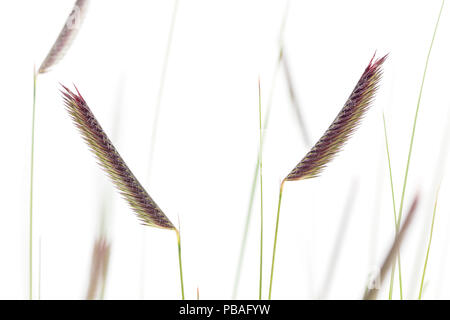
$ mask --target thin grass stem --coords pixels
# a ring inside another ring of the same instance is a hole
[[[180,281],[182,300],[184,300],[185,299],[184,290],[183,274],[182,267],[181,247],[180,231],[177,229],[175,229],[176,234],[177,238],[178,250],[179,268],[180,276]]]
[[[269,293],[268,298],[270,301],[271,297],[273,280],[273,278],[276,252],[277,240],[279,224],[280,212],[282,196],[285,181],[284,179],[281,183],[280,187],[278,204],[277,215],[275,231],[274,242],[273,253],[270,278]]]
[[[396,208],[394,189],[392,173],[390,157],[389,146],[386,125],[385,116],[383,111],[383,119],[384,131],[386,151],[388,163],[389,172],[390,180],[391,193],[393,205],[394,218],[395,232],[396,237],[398,233],[398,228]],[[392,264],[392,268],[391,273],[389,289],[389,300],[392,300],[393,288],[394,279],[396,263],[394,259]],[[401,273],[400,254],[398,254],[399,266],[399,279],[401,279]],[[400,290],[401,294],[402,296],[402,290]]]
[[[425,275],[426,273],[427,264],[429,256],[430,249],[432,240],[434,226],[436,210],[437,206],[439,191],[439,187],[438,190],[436,194],[436,197],[433,212],[431,227],[429,240],[427,250],[424,266],[421,282],[420,287],[418,299],[421,300],[423,291]]]
[[[85,15],[89,1],[87,0],[77,0],[72,10],[52,47],[44,60],[41,64],[37,72],[35,66],[33,73],[33,100],[32,123],[31,149],[30,182],[30,190],[29,201],[30,205],[29,212],[29,299],[33,300],[33,265],[32,261],[33,255],[33,201],[34,167],[34,152],[35,130],[36,98],[36,84],[38,74],[42,74],[47,72],[63,58],[70,47],[78,32]],[[40,275],[39,273],[38,284],[38,296],[40,300]],[[40,255],[39,257],[39,267],[40,265]]]
[[[30,181],[29,204],[29,300],[33,299],[32,291],[33,293],[33,198],[34,176],[34,158],[35,126],[36,104],[36,90],[37,74],[35,70],[33,70],[33,103],[32,116],[31,141],[30,176]]]
[[[243,233],[242,237],[239,257],[236,272],[234,285],[233,290],[232,299],[235,299],[238,291],[243,261],[247,242],[248,234],[253,206],[255,196],[258,177],[259,167],[259,156],[258,154],[256,163],[253,174],[253,178],[247,210],[246,219]],[[272,79],[271,86],[269,93],[263,127],[264,129],[262,137],[262,147],[264,147],[266,132],[268,125],[270,117],[272,102],[273,93],[275,88],[276,80],[280,68],[282,53],[281,49],[279,57]]]
[[[394,191],[393,179],[392,174],[390,156],[388,139],[386,125],[384,112],[383,114],[383,119],[384,129],[385,141],[386,149],[388,164],[390,180],[391,192],[392,200],[393,204],[394,220],[396,232],[398,231],[397,215],[396,211],[396,207]]]
[[[387,54],[381,58],[374,60],[375,54],[367,66],[354,89],[335,119],[331,124],[324,134],[314,146],[283,180],[280,186],[280,190],[277,214],[271,272],[269,294],[269,300],[271,297],[274,268],[279,221],[281,203],[284,181],[295,181],[309,179],[319,176],[328,163],[333,159],[350,137],[360,122],[364,114],[370,107],[375,95],[382,72],[381,66],[387,58]]]
[[[431,53],[437,31],[440,19],[443,9],[446,0],[443,0],[440,9],[429,48],[422,77],[422,80],[419,92],[417,104],[415,114],[412,131],[409,149],[406,167],[402,192],[400,206],[398,217],[397,225],[400,225],[401,222],[403,206],[406,188],[409,169],[412,151],[415,134],[416,126],[419,110],[423,89]],[[400,280],[400,294],[402,299],[402,294],[401,277]]]
[[[262,281],[263,259],[263,185],[262,162],[262,122],[261,99],[261,94],[260,81],[258,80],[259,104],[259,137],[260,141],[259,152],[259,162],[260,184],[260,262],[259,293],[259,300],[263,299],[262,298]]]
[[[233,288],[232,299],[236,298],[239,286],[240,279],[246,246],[248,237],[248,233],[253,207],[258,177],[259,165],[259,155],[258,155],[253,174],[252,184],[249,199],[245,223],[241,243],[239,257],[236,271],[234,284]],[[269,91],[263,127],[266,130],[268,126],[272,107],[272,99],[276,84],[276,80],[281,66],[283,51],[282,40],[287,19],[290,2],[287,0],[284,14],[282,20],[279,34],[280,42],[278,58],[273,75],[272,75],[270,91]],[[265,130],[262,137],[262,145],[264,145],[265,137]]]

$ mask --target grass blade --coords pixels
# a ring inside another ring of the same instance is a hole
[[[396,204],[395,201],[394,189],[390,158],[388,138],[387,133],[385,116],[383,112],[383,119],[384,131],[386,150],[389,170],[390,182],[391,192],[393,205],[394,217],[395,233],[397,236],[399,226],[397,222]],[[393,285],[395,272],[395,267],[396,265],[394,260],[392,266],[389,289],[389,300],[392,300],[393,289]],[[397,258],[398,260],[399,277],[400,291],[400,297],[402,300],[402,284],[401,269],[400,248],[399,253]]]
[[[30,181],[29,204],[29,260],[29,299],[32,300],[33,298],[33,235],[33,199],[34,177],[34,158],[35,136],[35,128],[36,106],[36,88],[37,74],[35,70],[33,72],[33,105],[32,109],[31,142],[30,169]]]
[[[263,299],[262,298],[262,281],[263,259],[263,185],[262,162],[262,122],[261,99],[261,94],[260,81],[258,78],[259,107],[259,137],[260,141],[259,152],[259,162],[260,184],[260,262],[259,293],[259,300]]]
[[[253,178],[247,210],[246,218],[241,243],[239,256],[235,275],[235,279],[233,288],[232,299],[235,299],[238,291],[241,273],[248,236],[248,232],[250,224],[251,217],[256,190],[259,168],[259,156],[258,154],[253,174]],[[283,54],[283,47],[280,45],[278,57],[273,75],[272,76],[270,90],[268,96],[263,128],[266,130],[269,123],[272,106],[272,100],[278,74],[281,65],[281,61]],[[280,39],[283,37],[285,25],[287,20],[289,1],[287,1],[279,33]],[[265,135],[265,131],[263,131],[262,144],[264,147]]]
[[[389,172],[390,180],[391,193],[393,205],[394,217],[395,226],[397,231],[398,231],[397,217],[396,211],[396,207],[394,191],[393,180],[391,166],[390,156],[388,139],[386,125],[384,112],[383,115],[383,119],[384,129],[385,141],[386,151],[388,163]]]
[[[437,31],[439,24],[440,19],[443,9],[446,0],[443,0],[440,9],[436,23],[426,59],[425,65],[418,97],[412,131],[406,166],[403,186],[399,211],[397,225],[401,224],[402,213],[405,194],[408,176],[411,157],[416,127],[419,110],[423,89],[431,53]],[[400,293],[402,298],[401,281],[400,283]],[[394,271],[395,274],[395,268]]]
[[[279,196],[277,214],[275,231],[274,242],[272,258],[271,272],[270,277],[269,293],[268,298],[270,301],[271,297],[274,271],[277,242],[278,233],[281,203],[283,191],[285,180],[283,180],[280,186]]]
[[[421,282],[420,287],[418,299],[421,300],[422,296],[423,289],[425,276],[429,255],[432,239],[434,226],[436,210],[437,206],[439,192],[439,188],[436,194],[436,197],[433,211],[432,220],[430,234],[429,239],[424,266]]]
[[[246,218],[242,237],[239,257],[236,272],[233,290],[232,299],[235,299],[238,291],[244,255],[246,247],[251,216],[253,209],[253,205],[255,196],[259,170],[259,154],[258,154],[256,163],[253,174],[253,178],[247,210]],[[266,109],[266,112],[263,129],[266,130],[268,125],[272,101],[273,92],[275,87],[275,80],[279,69],[281,58],[280,54],[272,80],[272,84]],[[262,140],[262,146],[264,146],[265,136],[265,132],[264,130]]]
[[[185,298],[184,293],[184,284],[183,277],[182,264],[181,247],[181,243],[180,232],[176,229],[177,240],[178,250],[179,266],[180,282],[181,288],[182,300],[186,299]]]
[[[371,105],[378,87],[378,83],[382,75],[382,71],[381,67],[387,57],[387,54],[381,58],[374,61],[375,56],[373,56],[347,101],[333,122],[320,139],[315,145],[300,162],[283,180],[280,186],[279,200],[277,213],[274,242],[269,291],[269,299],[271,299],[271,295],[276,252],[277,238],[278,233],[280,210],[284,182],[302,180],[316,177],[322,172],[325,167],[341,149],[356,129],[362,118]]]
[[[448,110],[447,114],[445,127],[445,131],[440,143],[438,156],[434,165],[433,174],[433,178],[431,184],[432,195],[425,206],[426,207],[433,207],[435,200],[437,191],[439,190],[442,179],[446,172],[446,166],[447,162],[450,138],[450,113]],[[412,283],[416,281],[416,276],[421,273],[423,266],[423,258],[418,249],[417,251],[414,266],[414,272],[411,272],[411,281]],[[444,279],[446,273],[448,256],[444,254],[436,276],[437,279]],[[436,285],[435,295],[437,300],[442,298],[442,288],[447,285],[445,281],[438,281]],[[443,241],[444,245],[441,252],[448,252],[448,248],[450,243],[450,233],[446,233]],[[423,232],[418,242],[419,243],[425,243],[428,236],[428,232]],[[450,230],[450,219],[444,228],[444,230]],[[412,292],[413,285],[410,289],[409,295],[413,296],[415,293]],[[421,264],[418,268],[417,264]],[[420,278],[418,280],[420,284]]]

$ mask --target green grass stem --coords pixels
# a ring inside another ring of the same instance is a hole
[[[268,298],[270,301],[271,297],[273,280],[273,278],[276,252],[277,240],[279,224],[280,212],[282,196],[285,181],[284,179],[281,183],[280,187],[278,205],[276,223],[274,241],[273,252],[271,269],[270,280],[269,291]]]
[[[178,252],[179,266],[180,280],[181,292],[182,300],[185,300],[184,289],[183,273],[182,266],[181,245],[180,233],[181,232],[177,229],[175,229],[176,235],[177,236]]]
[[[416,126],[419,110],[423,89],[431,53],[437,31],[440,19],[443,9],[446,0],[443,0],[440,9],[429,48],[426,60],[420,88],[419,93],[415,114],[412,131],[409,149],[406,167],[403,186],[402,191],[400,206],[398,217],[397,225],[400,225],[401,221],[405,194],[408,176],[411,157],[413,145],[415,134]],[[401,289],[401,278],[400,280],[400,291]]]
[[[235,275],[235,279],[233,288],[232,299],[236,298],[239,286],[240,279],[244,257],[248,236],[248,232],[252,213],[258,177],[259,167],[259,155],[258,155],[253,174],[253,178],[247,210],[246,218],[242,237],[238,262]],[[269,92],[263,126],[264,130],[262,138],[262,146],[264,145],[265,137],[270,117],[272,106],[272,100],[277,78],[281,65],[283,54],[283,49],[282,40],[289,10],[290,1],[287,1],[284,13],[282,20],[279,34],[280,42],[278,58],[273,75],[272,75],[270,91]]]
[[[263,185],[262,162],[262,122],[261,99],[261,95],[260,82],[258,79],[259,106],[259,137],[260,141],[259,152],[259,158],[260,190],[260,268],[259,273],[260,271],[259,284],[259,300],[263,299],[262,298],[262,282],[263,260]]]
[[[253,178],[247,210],[246,219],[243,233],[242,237],[239,257],[236,272],[233,290],[232,299],[235,299],[238,291],[243,261],[247,242],[248,234],[253,206],[255,196],[259,170],[259,154],[258,154],[256,163],[253,174]],[[280,68],[282,53],[280,49],[280,53],[272,80],[270,91],[269,93],[264,121],[262,139],[260,148],[262,153],[264,145],[266,133],[270,117],[272,102],[272,98],[275,87],[276,79]]]
[[[439,191],[439,187],[438,190],[436,194],[436,198],[435,200],[432,218],[431,227],[428,245],[426,255],[422,276],[419,293],[418,299],[421,300],[423,291],[424,282],[429,255],[432,239],[434,227],[435,217],[438,199]]]
[[[389,172],[390,180],[391,193],[393,206],[394,217],[395,233],[396,237],[398,234],[399,226],[397,222],[397,218],[395,198],[393,180],[392,173],[390,156],[388,139],[386,125],[385,116],[383,112],[383,119],[384,131],[386,151],[388,163]],[[392,300],[393,288],[394,279],[396,263],[394,259],[392,264],[392,268],[391,273],[389,289],[389,300]],[[403,295],[401,276],[401,264],[400,253],[397,257],[398,259],[399,272],[400,292],[401,299]]]
[[[33,298],[33,235],[33,198],[34,176],[34,160],[35,138],[35,126],[36,104],[36,90],[37,74],[35,70],[33,72],[33,102],[32,115],[31,138],[31,144],[30,167],[30,181],[29,204],[29,299],[32,300]]]

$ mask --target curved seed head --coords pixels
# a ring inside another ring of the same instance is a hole
[[[328,164],[342,148],[352,134],[357,128],[364,115],[371,105],[378,87],[382,74],[382,65],[388,56],[386,55],[381,58],[374,60],[374,56],[365,70],[344,106],[335,119],[320,139],[295,168],[286,176],[285,181],[292,181],[313,178],[319,175]]]
[[[105,170],[118,190],[132,208],[144,225],[166,229],[175,229],[174,226],[142,186],[128,167],[100,125],[84,99],[76,88],[77,93],[73,92],[63,85],[63,90],[61,90],[66,108],[79,131],[88,145],[99,161],[99,165]]]
[[[86,11],[88,6],[89,0],[77,0],[61,31],[51,49],[42,63],[38,71],[39,75],[40,74],[47,72],[63,58],[70,47],[78,32],[84,19]]]

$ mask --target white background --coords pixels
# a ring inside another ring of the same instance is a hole
[[[180,297],[175,233],[142,226],[105,177],[72,124],[62,104],[58,83],[76,85],[108,134],[118,122],[117,134],[110,136],[131,169],[174,224],[181,221],[186,298],[195,298],[197,286],[202,299],[231,298],[258,144],[258,76],[261,82],[264,113],[278,59],[280,28],[286,6],[285,1],[179,1],[163,97],[151,179],[148,179],[149,151],[154,113],[171,20],[174,1],[92,1],[82,28],[67,55],[52,71],[37,78],[37,97],[35,179],[34,294],[37,298],[38,244],[41,238],[41,298],[82,299],[86,295],[92,246],[99,227],[100,208],[105,200],[110,204],[109,229],[112,251],[106,298],[176,299]],[[283,38],[305,121],[313,141],[317,140],[336,116],[372,56],[390,53],[377,99],[359,129],[341,153],[318,179],[286,183],[282,204],[273,298],[360,298],[368,275],[380,263],[394,236],[393,210],[384,142],[382,115],[385,111],[389,138],[396,200],[398,210],[414,114],[425,61],[441,1],[354,1],[291,1]],[[75,1],[21,1],[0,2],[0,151],[0,298],[24,299],[28,294],[28,207],[33,65],[39,65],[50,49]],[[418,189],[422,199],[416,219],[401,251],[404,291],[407,298],[416,298],[423,265],[437,183],[443,178],[426,278],[425,298],[449,298],[448,254],[450,220],[449,177],[440,170],[440,152],[447,154],[446,129],[449,125],[450,7],[445,6],[431,57],[421,103],[405,200],[405,212]],[[291,105],[283,72],[277,74],[270,122],[263,157],[264,191],[264,298],[267,294],[279,183],[307,151]],[[259,274],[259,193],[257,189],[238,298],[257,299]],[[321,293],[343,215],[348,220],[328,293]],[[343,212],[353,180],[357,184],[352,211]],[[146,268],[144,283],[141,276],[144,240]],[[387,298],[387,287],[382,288],[380,298]],[[398,283],[396,279],[394,296],[398,299]]]

